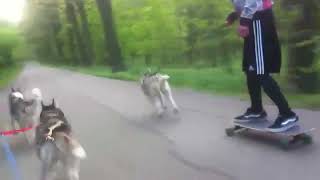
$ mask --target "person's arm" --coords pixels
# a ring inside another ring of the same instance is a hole
[[[239,19],[240,15],[240,13],[236,11],[235,11],[233,12],[232,12],[227,16],[226,21],[226,25],[232,25],[235,21]]]

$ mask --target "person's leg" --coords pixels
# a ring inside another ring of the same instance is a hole
[[[254,72],[247,72],[246,74],[247,80],[248,94],[249,92],[251,103],[251,107],[247,109],[247,110],[244,114],[239,116],[235,118],[236,120],[236,122],[247,122],[253,120],[265,118],[267,115],[265,111],[263,110],[261,92],[261,83],[256,73]]]
[[[276,132],[280,132],[285,131],[289,129],[297,124],[299,118],[298,117],[291,109],[279,86],[275,80],[268,74],[264,75],[259,76],[261,83],[261,84],[263,88],[266,93],[270,98],[277,106],[279,110],[279,115],[277,119],[275,121],[268,129],[269,131]]]
[[[247,81],[247,86],[250,97],[251,103],[251,110],[254,112],[260,112],[263,110],[262,101],[261,89],[261,85],[257,76],[255,73],[246,73]]]
[[[277,82],[273,79],[271,75],[265,74],[267,75],[262,75],[259,77],[261,82],[261,84],[265,92],[274,103],[275,103],[279,110],[279,113],[280,115],[289,116],[293,114],[286,99],[281,91],[281,90]]]

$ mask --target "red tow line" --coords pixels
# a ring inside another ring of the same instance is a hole
[[[16,133],[21,133],[32,130],[33,129],[37,127],[38,126],[35,126],[31,127],[24,128],[13,130],[4,131],[0,132],[0,135],[3,136],[10,136],[18,134]]]

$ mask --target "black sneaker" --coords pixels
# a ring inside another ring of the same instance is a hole
[[[235,122],[240,122],[238,123],[244,122],[248,122],[254,120],[262,119],[267,117],[267,113],[263,110],[260,112],[255,112],[251,110],[253,109],[249,108],[244,114],[237,117],[235,117]]]
[[[268,131],[276,133],[282,132],[286,131],[295,126],[298,124],[299,118],[296,114],[292,114],[294,115],[287,116],[279,115],[277,119],[275,121],[271,126],[267,128]]]

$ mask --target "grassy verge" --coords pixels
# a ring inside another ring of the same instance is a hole
[[[241,97],[241,99],[247,100],[248,98],[245,82],[243,74],[240,70],[235,70],[232,72],[227,72],[226,70],[219,68],[201,68],[197,69],[191,68],[164,68],[160,71],[171,75],[170,82],[173,86],[180,88],[188,88],[204,92],[212,93],[221,95],[232,96],[236,96]],[[99,67],[63,67],[75,71],[100,77],[103,77],[115,79],[133,81],[138,81],[141,75],[145,70],[144,68],[134,67],[125,72],[112,73],[110,69],[103,67],[97,66]],[[290,104],[294,107],[313,109],[320,110],[320,94],[303,94],[291,93],[284,91],[289,100]],[[281,80],[281,77],[277,77],[277,79]],[[268,98],[263,97],[269,102]]]
[[[160,71],[170,75],[170,83],[176,87],[189,88],[202,91],[217,93],[221,94],[230,95],[236,94],[237,95],[241,94],[246,91],[243,86],[244,81],[243,76],[241,72],[233,73],[226,73],[223,69],[213,68],[203,68],[199,69],[187,68],[164,68]],[[89,74],[100,77],[105,77],[115,79],[131,81],[138,81],[141,75],[146,69],[140,68],[132,68],[125,72],[112,73],[110,69],[103,67],[92,67],[88,68],[78,67],[67,67],[68,69],[87,74]]]
[[[11,81],[15,79],[21,70],[21,66],[19,65],[14,65],[16,66],[12,66],[4,68],[0,70],[0,89],[5,88]]]
[[[313,110],[320,110],[320,93],[316,94],[297,94],[289,93],[288,95],[289,103],[294,107],[298,107],[307,108]]]

